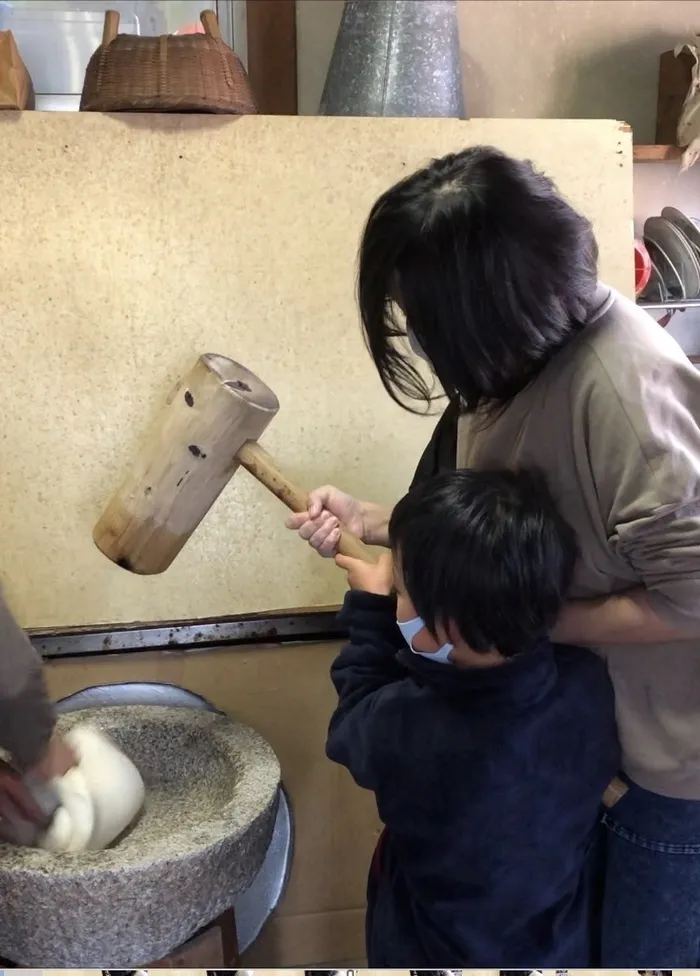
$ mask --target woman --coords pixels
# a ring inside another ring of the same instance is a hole
[[[555,640],[595,647],[606,657],[615,688],[619,729],[624,754],[623,783],[606,801],[608,855],[603,926],[603,965],[623,968],[646,961],[680,968],[700,965],[700,427],[700,377],[674,342],[645,312],[597,281],[597,246],[590,223],[559,196],[552,182],[527,163],[480,146],[439,160],[388,190],[372,207],[360,251],[359,306],[368,347],[388,394],[408,409],[421,410],[434,396],[417,369],[407,346],[429,363],[449,402],[415,476],[423,479],[446,467],[536,466],[544,472],[566,518],[577,532],[581,552],[571,599],[554,633]],[[287,523],[324,556],[333,555],[340,521],[370,544],[385,545],[388,512],[327,486],[311,494],[308,511]]]
[[[68,745],[55,732],[55,711],[47,693],[41,659],[20,627],[0,594],[0,755],[0,833],[0,838],[20,836],[17,829],[27,822],[41,827],[45,819],[44,811],[37,803],[24,778],[19,777],[17,770],[38,786],[66,773],[75,764],[76,758]]]

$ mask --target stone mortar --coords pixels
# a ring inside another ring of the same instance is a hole
[[[78,724],[89,723],[104,732],[137,764],[146,784],[146,804],[137,822],[107,851],[74,855],[61,855],[0,844],[0,956],[29,968],[131,968],[161,959],[232,905],[235,897],[251,883],[260,868],[271,839],[279,797],[280,765],[268,742],[250,728],[221,715],[204,710],[158,706],[119,706],[84,710],[61,716],[57,727],[64,732]]]

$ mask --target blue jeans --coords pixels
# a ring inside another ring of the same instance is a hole
[[[602,965],[611,968],[697,968],[700,964],[700,802],[668,798],[647,791],[627,780],[628,790],[616,804],[604,813],[606,856],[604,895],[602,914]]]

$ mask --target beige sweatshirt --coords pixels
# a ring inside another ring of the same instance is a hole
[[[660,617],[700,633],[700,376],[671,337],[649,315],[618,294],[600,286],[596,310],[585,332],[551,362],[545,371],[496,418],[487,424],[475,416],[459,418],[457,466],[480,468],[521,464],[538,466],[547,477],[563,513],[578,534],[581,552],[572,597],[591,599],[644,584]],[[674,643],[601,647],[614,683],[624,769],[639,786],[671,797],[700,799],[700,637]]]
[[[41,758],[50,738],[55,722],[54,708],[48,696],[44,680],[42,661],[25,634],[17,623],[0,592],[0,750],[9,754],[15,766],[22,771],[33,765]]]

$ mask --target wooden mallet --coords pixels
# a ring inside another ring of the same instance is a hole
[[[227,357],[209,353],[202,356],[168,402],[165,411],[137,457],[130,472],[95,526],[93,537],[98,548],[114,563],[138,575],[153,575],[167,570],[240,465],[245,468],[293,512],[306,511],[308,494],[290,482],[257,441],[280,409],[277,397],[255,374]],[[338,549],[342,554],[373,562],[376,558],[371,548],[343,529]]]

